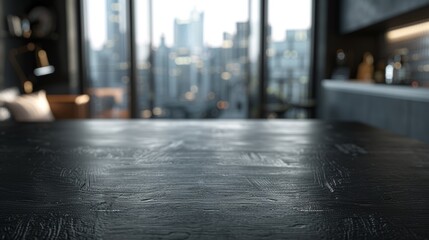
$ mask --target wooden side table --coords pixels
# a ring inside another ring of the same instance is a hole
[[[85,95],[47,95],[47,99],[50,105],[50,107],[55,118],[56,119],[84,119],[89,117],[89,106],[90,96],[83,94]]]

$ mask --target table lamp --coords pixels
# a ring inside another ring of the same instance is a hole
[[[10,57],[10,61],[14,69],[20,80],[25,93],[29,93],[33,92],[33,83],[27,76],[17,58],[20,55],[27,53],[35,53],[36,63],[36,67],[33,72],[36,77],[46,75],[53,73],[55,71],[55,67],[49,64],[48,57],[46,51],[39,46],[33,43],[29,43],[25,45],[15,49],[11,49],[9,57]]]

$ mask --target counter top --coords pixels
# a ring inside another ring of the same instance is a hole
[[[322,87],[332,90],[342,91],[347,92],[358,93],[375,96],[394,98],[399,99],[419,101],[429,102],[429,88],[414,88],[410,86],[394,85],[367,83],[349,80],[324,80],[322,83]]]
[[[257,121],[235,120],[199,121],[86,120],[46,123],[24,123],[0,127],[0,239],[404,239],[429,239],[429,145],[388,133],[362,124],[314,121]]]

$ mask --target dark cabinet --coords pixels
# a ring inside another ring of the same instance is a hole
[[[349,33],[363,29],[383,22],[416,10],[420,8],[429,6],[429,0],[357,0],[340,0],[340,33]]]

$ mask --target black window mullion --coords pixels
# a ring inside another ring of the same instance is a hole
[[[128,12],[128,24],[129,28],[128,35],[130,63],[130,70],[129,99],[129,109],[131,118],[138,118],[138,107],[137,84],[137,69],[136,52],[135,29],[135,19],[134,4],[134,0],[129,0],[128,7],[129,5]]]
[[[260,106],[258,118],[267,118],[267,95],[268,73],[268,61],[266,51],[267,53],[268,45],[267,41],[268,35],[268,0],[261,0],[261,8],[260,17],[261,21],[260,26],[260,64],[259,79],[260,83],[259,96],[260,102],[259,106]]]

